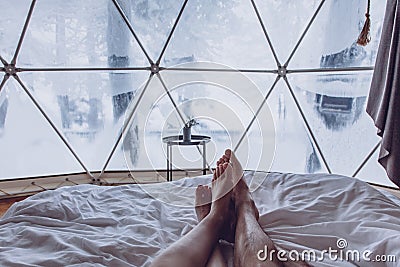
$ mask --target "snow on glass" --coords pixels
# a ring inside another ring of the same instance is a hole
[[[112,2],[104,0],[80,1],[41,0],[36,3],[17,61],[17,66],[24,68],[72,68],[99,67],[108,68],[149,67],[148,56],[153,62],[157,61],[182,6],[182,1],[147,0],[117,1],[148,54],[144,54]],[[194,0],[188,2],[172,37],[160,61],[160,67],[199,61],[211,61],[239,69],[277,69],[277,60],[282,64],[286,62],[321,2],[317,0],[254,1],[273,47],[274,55],[267,41],[251,1],[232,1]],[[147,80],[149,73],[143,70],[83,71],[72,72],[26,71],[18,75],[47,114],[90,170],[101,170],[123,126],[125,113],[131,100],[136,98],[141,87]],[[305,73],[288,75],[288,80],[332,171],[339,174],[351,175],[377,142],[373,125],[364,111],[372,72],[348,71],[339,73]],[[0,178],[42,175],[83,171],[79,165],[16,82],[9,79],[0,94]],[[366,1],[326,0],[304,38],[289,61],[288,69],[338,68],[374,66],[379,41],[386,1],[372,0],[372,42],[366,47],[356,46],[355,41],[363,25]],[[280,79],[267,102],[273,113],[276,130],[276,151],[271,171],[314,173],[326,171],[286,84]],[[154,168],[165,168],[165,156],[162,152],[161,127],[166,119],[168,96],[149,110],[138,110],[139,114],[150,114],[150,124],[143,133],[141,118],[136,117],[107,169],[127,169],[127,164],[139,169]],[[26,0],[8,1],[0,0],[0,55],[10,63],[16,47],[31,3]],[[221,153],[228,143],[229,135],[241,135],[230,125],[220,125],[212,121],[199,119],[199,126],[193,129],[199,134],[211,135],[215,146],[215,153]],[[212,88],[208,85],[195,85],[193,90],[186,89],[176,90],[173,96],[178,105],[200,96],[227,93]],[[275,78],[273,74],[258,74],[248,73],[249,77],[265,96]],[[149,166],[142,160],[146,155],[142,140],[144,135],[154,140],[154,150],[161,153],[152,153],[154,166]],[[372,158],[364,170],[365,179],[385,183],[374,179],[385,175]],[[241,106],[239,99],[227,94],[225,99],[235,105]],[[194,107],[187,107],[183,111],[188,118],[195,114]],[[253,134],[261,143],[263,137]],[[184,125],[175,124],[176,131]]]

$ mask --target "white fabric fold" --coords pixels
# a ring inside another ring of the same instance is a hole
[[[197,223],[194,211],[194,188],[199,184],[210,183],[211,175],[193,178],[187,178],[176,182],[145,186],[129,185],[114,187],[100,187],[89,185],[66,187],[38,194],[13,205],[0,221],[0,266],[148,266],[156,255],[192,229]],[[348,245],[345,249],[364,251],[371,250],[376,255],[397,255],[397,261],[400,261],[400,201],[393,196],[389,197],[361,181],[343,176],[322,174],[306,175],[273,173],[269,174],[246,172],[246,179],[261,184],[252,194],[260,213],[260,224],[279,249],[287,251],[294,250],[299,252],[312,249],[318,253],[330,247],[337,250],[337,241],[344,238]],[[322,261],[309,263],[315,266],[397,266],[398,263],[380,263],[345,261],[332,261],[326,254]],[[159,194],[179,196],[182,204],[178,207],[153,198],[143,189],[156,188]],[[227,247],[228,252],[232,255],[232,248]]]

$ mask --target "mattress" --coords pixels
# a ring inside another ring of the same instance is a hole
[[[209,184],[212,176],[201,176],[177,181],[146,185],[135,184],[111,187],[88,185],[78,185],[40,193],[14,204],[0,220],[0,266],[148,266],[154,257],[161,251],[190,231],[197,223],[194,208],[194,190],[198,184]],[[260,224],[273,241],[278,249],[296,256],[303,253],[307,262],[315,266],[398,266],[400,259],[400,201],[395,197],[379,191],[359,180],[338,175],[316,174],[309,175],[254,172],[246,172],[245,177],[251,189],[253,197],[260,212]],[[360,259],[348,257],[344,254],[356,251],[360,253]],[[330,249],[339,251],[334,255],[323,252]],[[366,258],[361,257],[364,252],[370,252]],[[385,258],[386,262],[378,261],[377,255],[380,260]],[[233,249],[226,245],[226,250]]]

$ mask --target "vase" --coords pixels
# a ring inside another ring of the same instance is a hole
[[[191,140],[191,127],[184,127],[183,130],[183,142],[190,142]]]

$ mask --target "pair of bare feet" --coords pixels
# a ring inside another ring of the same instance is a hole
[[[252,214],[258,221],[259,213],[252,198],[247,185],[242,176],[243,171],[240,163],[232,151],[227,149],[224,154],[217,162],[217,166],[212,178],[212,187],[204,185],[199,185],[196,190],[195,195],[195,210],[199,222],[209,215],[214,216],[219,216],[224,222],[224,226],[222,229],[220,238],[232,243],[235,241],[235,234],[237,217],[243,215],[243,213]]]
[[[170,267],[181,266],[220,266],[227,266],[218,243],[219,238],[235,243],[234,254],[234,266],[283,266],[276,256],[266,261],[260,261],[256,256],[258,251],[266,246],[272,250],[276,250],[272,241],[258,223],[258,211],[253,201],[247,185],[243,179],[243,171],[241,165],[231,150],[226,150],[224,155],[218,160],[211,187],[199,185],[196,191],[196,212],[200,223],[189,232],[159,254],[153,261],[151,266],[166,266]]]

